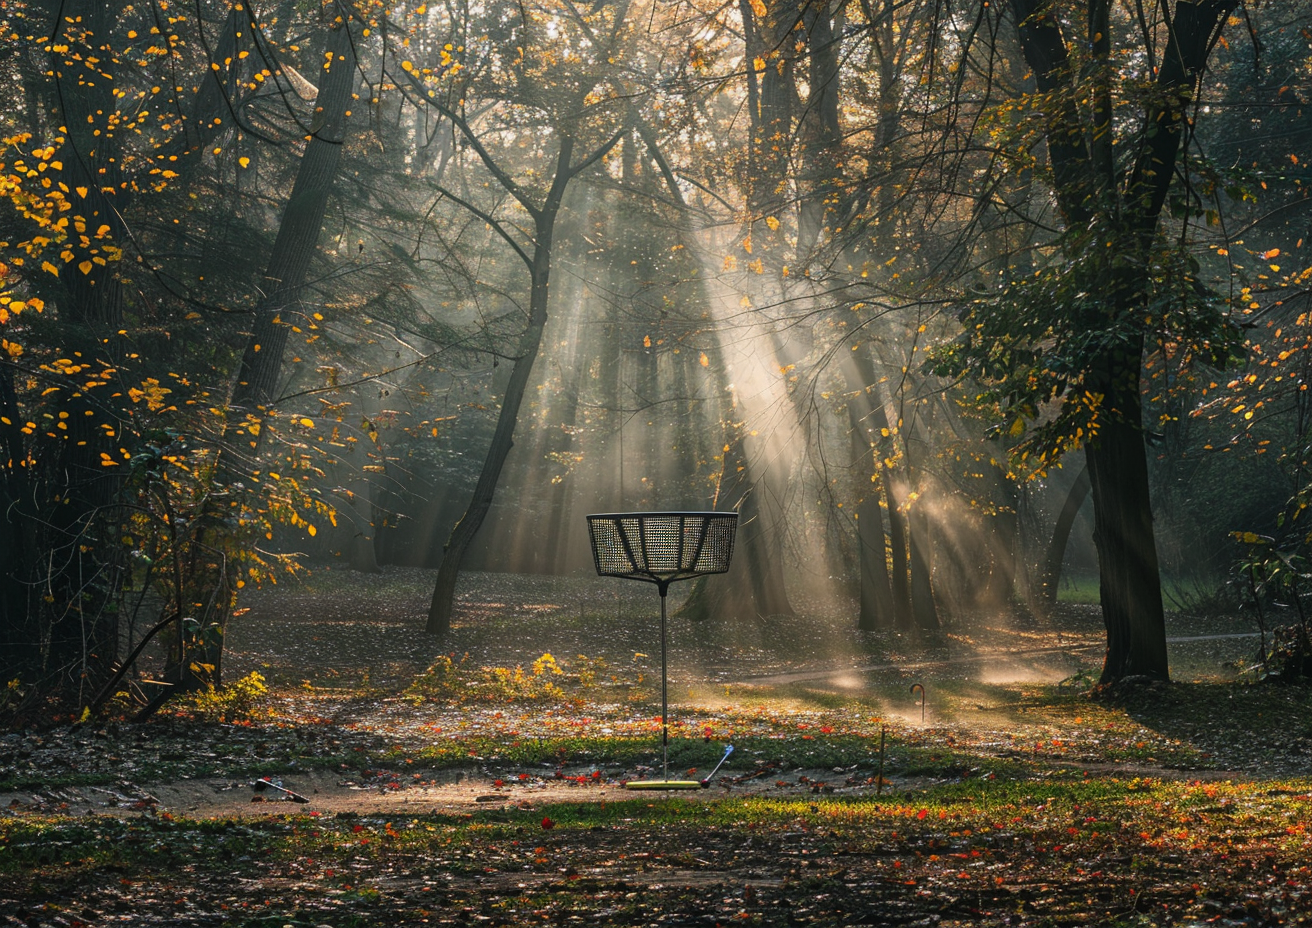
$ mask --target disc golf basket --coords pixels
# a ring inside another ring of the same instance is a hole
[[[737,524],[737,512],[660,512],[651,513],[598,514],[587,516],[596,568],[599,575],[637,580],[656,584],[660,597],[662,757],[662,781],[632,781],[626,786],[637,789],[693,789],[708,785],[709,781],[668,780],[667,593],[670,583],[728,571],[730,563]]]

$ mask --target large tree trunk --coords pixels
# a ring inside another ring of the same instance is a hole
[[[1100,597],[1107,633],[1107,649],[1100,683],[1108,683],[1134,674],[1169,680],[1165,627],[1158,558],[1152,522],[1146,452],[1140,422],[1139,366],[1137,353],[1115,379],[1123,385],[1119,391],[1113,387],[1104,403],[1109,408],[1086,452],[1095,516],[1095,543],[1099,558]]]
[[[1087,0],[1085,17],[1090,51],[1096,60],[1091,106],[1082,107],[1089,91],[1074,92],[1081,76],[1074,70],[1062,22],[1048,0],[1012,0],[1022,52],[1049,107],[1047,144],[1058,205],[1068,228],[1085,229],[1097,223],[1109,240],[1105,266],[1112,271],[1107,326],[1138,330],[1127,346],[1100,360],[1100,369],[1088,371],[1088,390],[1101,397],[1097,434],[1088,442],[1087,456],[1095,514],[1095,541],[1099,556],[1100,594],[1108,638],[1102,681],[1106,684],[1135,673],[1167,680],[1168,670],[1158,559],[1153,534],[1141,416],[1140,382],[1144,331],[1136,319],[1143,317],[1147,280],[1134,278],[1147,273],[1162,211],[1176,172],[1192,99],[1211,50],[1236,0],[1179,0],[1170,12],[1170,32],[1143,116],[1146,130],[1135,145],[1128,177],[1117,174],[1113,135],[1110,75],[1111,37],[1108,0]]]
[[[42,612],[43,670],[78,689],[79,702],[85,703],[85,686],[101,684],[118,655],[118,596],[127,568],[110,509],[122,484],[121,469],[101,466],[102,451],[117,457],[118,442],[99,426],[106,421],[105,399],[93,391],[67,390],[57,396],[58,414],[67,424],[46,446],[39,458],[52,461],[43,509],[34,516],[38,521],[36,579],[44,595],[31,601]],[[109,239],[69,236],[65,245],[73,254],[60,278],[59,317],[64,358],[81,358],[86,364],[117,368],[122,324],[122,289],[115,262],[107,259],[103,245],[126,240],[121,203],[115,201],[122,175],[117,142],[106,121],[116,108],[111,77],[88,80],[85,59],[104,58],[98,46],[110,42],[115,17],[108,4],[80,2],[58,7],[55,31],[64,50],[53,52],[51,74],[61,123],[69,129],[59,177],[69,193],[72,217],[89,231],[108,226]],[[114,68],[108,60],[96,70]]]

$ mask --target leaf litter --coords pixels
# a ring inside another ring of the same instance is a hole
[[[960,619],[936,641],[850,634],[842,607],[733,628],[671,620],[671,776],[708,774],[730,742],[738,749],[708,789],[680,797],[624,792],[626,780],[659,776],[659,669],[648,598],[585,580],[475,575],[461,592],[463,609],[450,637],[439,643],[421,634],[426,575],[392,570],[379,583],[338,570],[291,591],[262,592],[232,630],[231,675],[263,674],[271,692],[248,712],[184,706],[141,727],[120,723],[10,733],[0,738],[0,911],[9,924],[151,925],[548,924],[588,918],[616,924],[1308,924],[1312,733],[1305,688],[1242,685],[1227,678],[1250,646],[1243,638],[1173,645],[1173,656],[1191,649],[1188,682],[1132,687],[1101,701],[1086,698],[1100,633],[1096,613],[1073,608],[1044,623],[995,617]],[[1216,634],[1217,625],[1173,617],[1175,637]],[[264,778],[309,800],[303,806],[252,786]],[[925,722],[910,682],[926,688]]]

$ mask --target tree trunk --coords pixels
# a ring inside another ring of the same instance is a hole
[[[448,540],[435,584],[426,625],[428,634],[445,635],[450,629],[456,583],[463,559],[491,507],[502,469],[513,444],[513,438],[520,408],[540,346],[547,319],[553,236],[557,217],[566,188],[572,176],[570,162],[574,142],[570,137],[562,137],[553,182],[544,205],[535,217],[535,238],[531,272],[531,285],[528,323],[521,337],[493,436],[470,503]]]
[[[872,406],[869,395],[870,386],[861,383],[852,385],[860,394],[848,402],[849,424],[858,484],[857,530],[859,577],[860,581],[858,629],[865,631],[894,626],[897,621],[888,567],[888,551],[879,491],[887,484],[878,463],[877,443],[872,440],[873,427],[871,422]]]
[[[265,272],[265,295],[257,306],[230,403],[231,410],[215,478],[220,485],[233,485],[240,470],[239,460],[252,457],[258,449],[260,428],[249,429],[249,423],[259,423],[277,398],[290,324],[281,319],[298,302],[322,229],[323,219],[336,175],[345,133],[346,115],[355,81],[355,59],[348,25],[343,21],[330,32],[325,57],[327,65],[319,89],[312,128]],[[229,574],[232,568],[222,555],[223,539],[212,537],[192,543],[197,555],[191,581],[195,589],[187,602],[206,602],[212,621],[197,643],[196,663],[214,668],[204,675],[210,683],[220,684],[224,639],[235,587]],[[187,666],[175,668],[176,682],[184,686],[198,685]],[[215,513],[214,524],[223,525]],[[232,498],[227,505],[239,504]]]
[[[733,564],[726,580],[710,584],[703,577],[696,581],[679,614],[695,621],[716,617],[724,620],[771,615],[794,615],[781,571],[780,532],[767,520],[760,496],[766,485],[763,479],[752,479],[744,449],[741,424],[727,421],[733,412],[725,409],[726,432],[717,508],[738,510],[739,519]]]
[[[1040,592],[1042,602],[1049,606],[1056,604],[1059,582],[1070,535],[1078,514],[1090,492],[1090,477],[1087,465],[1082,468],[1068,492],[1057,518],[1045,555]]]
[[[941,624],[933,592],[930,532],[930,526],[922,500],[913,505],[909,517],[910,539],[910,592],[915,626],[922,630],[932,631],[940,628]]]
[[[355,82],[355,61],[349,29],[344,22],[332,31],[326,52],[331,54],[331,66],[326,70],[317,98],[311,133],[278,232],[264,277],[264,295],[255,311],[252,331],[249,335],[234,388],[231,406],[258,417],[277,397],[290,323],[283,320],[284,313],[294,312],[320,237],[328,201],[336,176],[345,134],[346,112]]]
[[[1113,148],[1112,103],[1104,69],[1096,69],[1093,93],[1078,85],[1062,21],[1047,0],[1011,0],[1023,54],[1047,103],[1047,145],[1057,202],[1068,229],[1098,227],[1107,229],[1106,267],[1111,269],[1108,327],[1136,331],[1127,346],[1106,357],[1086,373],[1089,393],[1102,396],[1096,432],[1086,450],[1095,518],[1095,542],[1099,556],[1100,597],[1109,641],[1101,681],[1106,684],[1133,673],[1169,679],[1158,560],[1153,534],[1141,416],[1140,382],[1144,333],[1141,322],[1147,281],[1133,278],[1146,272],[1189,122],[1189,109],[1209,55],[1238,0],[1177,0],[1166,45],[1143,111],[1144,136],[1136,142],[1126,177],[1118,176]],[[1112,49],[1106,0],[1087,0],[1088,47],[1096,62],[1106,65]]]
[[[1132,387],[1108,396],[1110,415],[1103,417],[1100,429],[1086,451],[1095,518],[1095,543],[1099,558],[1100,599],[1107,631],[1107,649],[1100,683],[1107,683],[1136,674],[1164,680],[1170,679],[1158,560],[1150,506],[1147,456],[1139,421],[1141,413],[1138,386],[1138,358],[1135,354]]]
[[[546,574],[559,574],[567,572],[572,526],[566,524],[566,518],[573,495],[574,477],[566,472],[557,483],[548,483],[551,500],[546,529],[547,546],[539,553],[539,569]],[[558,424],[552,429],[558,433],[555,444],[549,442],[547,448],[564,453],[570,452],[575,442],[574,433],[585,365],[575,356],[569,381],[564,390],[565,407],[561,412]]]
[[[993,472],[996,479],[997,493],[1000,498],[996,503],[996,512],[985,517],[986,538],[991,556],[989,574],[985,581],[981,602],[989,608],[1005,608],[1016,598],[1018,569],[1020,564],[1021,535],[1020,530],[1018,488],[1001,467],[994,467]]]
[[[37,601],[44,640],[43,669],[79,689],[78,701],[85,704],[84,687],[101,685],[118,655],[118,595],[127,570],[113,517],[107,515],[122,483],[123,468],[101,467],[101,452],[116,455],[119,442],[99,427],[106,417],[105,399],[86,390],[58,394],[58,415],[68,423],[39,457],[54,460],[38,519],[36,579],[44,594]],[[116,108],[111,76],[88,81],[84,60],[103,58],[98,46],[109,42],[114,22],[113,10],[106,4],[81,2],[59,7],[54,30],[65,50],[53,52],[50,71],[57,94],[55,106],[68,134],[58,177],[69,194],[72,218],[92,230],[108,225],[108,241],[70,235],[64,246],[73,254],[60,278],[59,311],[63,356],[115,369],[122,341],[122,289],[115,261],[107,260],[102,245],[127,240],[121,202],[116,201],[122,174],[117,142],[106,121]],[[96,70],[115,68],[107,59]]]
[[[895,623],[900,630],[908,630],[914,626],[910,581],[909,536],[906,513],[900,503],[907,498],[908,488],[902,472],[886,467],[872,469],[872,475],[878,476],[886,495],[891,568],[891,585]],[[869,432],[876,446],[875,454],[879,456],[881,446],[894,440],[893,432],[874,361],[871,346],[866,345],[851,354],[860,379],[869,397]]]
[[[862,481],[861,491],[864,495],[858,505],[858,532],[860,575],[860,603],[858,629],[864,631],[895,626],[896,620],[893,597],[888,568],[887,546],[878,484]]]
[[[24,503],[32,494],[32,474],[26,465],[27,447],[21,430],[24,421],[19,412],[11,359],[0,357],[0,414],[9,424],[0,424],[0,504],[4,506],[0,520],[0,680],[30,679],[33,670],[40,667],[40,632],[37,621],[38,610],[34,608],[32,579],[36,576],[35,528],[39,524]]]
[[[350,535],[347,548],[347,557],[351,569],[365,573],[380,573],[375,544],[377,529],[375,522],[374,487],[373,473],[364,469],[374,459],[370,452],[379,447],[372,442],[361,441],[352,445],[346,456],[348,460],[344,464],[351,469],[346,488],[348,495],[347,504],[350,510],[350,516],[344,528]]]
[[[840,159],[839,145],[841,138],[839,83],[839,44],[829,0],[809,0],[803,14],[806,29],[809,57],[808,98],[802,117],[804,145],[804,190],[800,196],[797,252],[803,256],[816,245],[837,197],[841,173],[837,166]],[[837,13],[841,15],[844,4],[839,4]]]

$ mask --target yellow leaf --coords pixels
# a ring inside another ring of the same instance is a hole
[[[705,367],[709,367],[709,360],[707,355],[703,352],[702,352],[699,359],[701,366]]]
[[[306,418],[300,419],[300,424],[305,427],[310,428],[314,427],[314,423],[312,419]]]
[[[313,537],[317,534],[317,530],[315,526],[311,524],[307,524],[307,531],[309,535]]]
[[[250,158],[242,156],[238,159],[238,163],[243,169],[249,166]]]
[[[645,335],[643,341],[644,347],[650,348],[652,344],[651,339],[649,335]]]
[[[90,260],[84,260],[78,264],[78,269],[85,275],[89,274],[94,266]]]
[[[88,192],[88,188],[84,186],[79,186],[75,188],[77,193],[78,193],[79,197],[84,198],[86,197]]]

